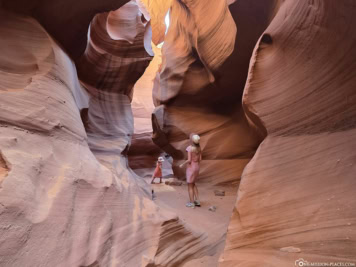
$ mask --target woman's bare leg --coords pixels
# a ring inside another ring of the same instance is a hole
[[[199,195],[197,187],[195,183],[193,185],[194,195],[194,199],[198,201],[199,201]]]
[[[194,185],[190,183],[188,185],[188,191],[190,202],[193,203],[194,201]]]
[[[154,182],[155,177],[153,175],[152,177],[151,184],[155,183]]]

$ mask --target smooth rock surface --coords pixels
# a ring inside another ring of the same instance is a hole
[[[176,266],[206,254],[206,245],[201,233],[194,233],[183,225],[176,215],[159,208],[152,202],[149,187],[127,167],[127,158],[122,155],[121,147],[102,146],[112,141],[99,129],[86,133],[80,112],[80,108],[85,106],[86,94],[78,80],[74,63],[67,55],[34,19],[17,15],[1,10],[0,31],[1,35],[0,48],[2,49],[0,69],[6,79],[0,80],[0,254],[0,266],[148,266],[153,264],[157,266]],[[124,145],[129,128],[124,125],[112,124],[113,129],[121,129],[124,135],[115,135],[115,143],[121,139]],[[110,115],[102,110],[96,113],[95,121]],[[6,62],[12,62],[19,65],[13,68],[8,68]],[[121,104],[117,97],[106,103]],[[16,53],[24,55],[17,62]]]
[[[136,83],[133,89],[133,99],[131,104],[134,122],[134,133],[131,140],[131,144],[128,153],[129,164],[130,168],[134,170],[136,174],[142,177],[151,176],[156,166],[157,159],[163,152],[158,146],[153,143],[152,138],[153,131],[151,117],[152,119],[152,113],[155,107],[153,101],[152,94],[154,81],[162,60],[161,57],[161,53],[160,49],[153,45],[153,49],[155,55],[147,68],[141,77]],[[164,163],[163,175],[165,176],[172,173],[170,164]]]
[[[78,76],[89,95],[88,116],[86,127],[87,134],[92,137],[90,141],[91,150],[106,152],[121,153],[127,154],[127,150],[130,145],[134,129],[133,116],[131,105],[134,85],[144,72],[149,63],[152,58],[145,49],[143,40],[145,31],[147,25],[141,22],[141,13],[138,6],[135,2],[131,1],[118,10],[107,13],[97,14],[91,24],[90,31],[90,39],[86,50],[82,57],[76,63],[78,70]],[[123,25],[120,27],[113,27],[112,24]],[[135,32],[132,35],[133,28]]]
[[[64,0],[59,1],[53,0],[33,0],[29,1],[25,0],[2,0],[2,7],[15,12],[35,17],[48,32],[61,44],[68,53],[72,59],[78,59],[84,52],[86,48],[88,31],[89,25],[96,14],[102,12],[106,12],[118,9],[130,0],[104,0],[100,1],[92,0],[82,0],[78,1]]]
[[[356,245],[355,210],[356,171],[354,162],[356,157],[356,104],[355,77],[356,61],[355,40],[356,6],[354,1],[299,1],[287,0],[282,4],[277,14],[258,42],[251,60],[248,81],[244,92],[243,103],[252,121],[265,128],[267,135],[258,149],[254,157],[244,171],[239,189],[237,202],[228,231],[225,251],[220,260],[220,267],[232,266],[292,266],[299,257],[311,262],[356,262],[355,249]],[[297,255],[280,252],[279,247],[295,246],[302,251]]]
[[[250,160],[263,137],[264,133],[248,121],[241,106],[242,91],[246,80],[249,61],[254,47],[261,33],[265,30],[272,16],[275,5],[275,1],[246,1],[242,0],[228,6],[226,1],[194,1],[173,1],[170,12],[171,22],[162,50],[163,59],[162,66],[158,79],[153,90],[154,101],[157,106],[154,112],[153,123],[153,141],[174,158],[173,169],[175,176],[181,179],[185,179],[185,170],[178,167],[186,156],[185,150],[189,143],[189,133],[198,133],[201,137],[201,145],[203,152],[203,159],[199,180],[216,184],[235,182],[239,180],[243,169]]]

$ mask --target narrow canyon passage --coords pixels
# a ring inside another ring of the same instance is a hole
[[[242,171],[254,154],[255,150],[263,136],[252,122],[248,122],[241,106],[243,89],[247,76],[249,61],[255,43],[267,24],[273,10],[273,2],[261,4],[251,2],[240,5],[240,12],[234,11],[232,18],[226,5],[212,6],[210,12],[218,10],[215,19],[223,22],[220,35],[214,33],[219,22],[211,23],[206,31],[211,32],[211,42],[204,40],[206,49],[218,40],[229,45],[230,49],[218,51],[210,57],[226,57],[225,65],[219,66],[217,63],[214,75],[219,78],[215,81],[210,81],[207,74],[210,69],[203,64],[205,55],[198,55],[194,50],[195,45],[188,37],[191,32],[181,32],[177,35],[178,29],[184,28],[189,29],[190,20],[175,20],[185,12],[179,3],[173,3],[170,10],[171,20],[161,51],[156,48],[156,56],[134,88],[133,112],[134,118],[141,122],[150,118],[153,111],[153,140],[157,146],[151,143],[151,125],[135,123],[137,134],[134,134],[129,152],[129,164],[131,168],[149,184],[158,156],[171,155],[174,161],[165,162],[163,166],[163,175],[167,184],[157,184],[152,186],[156,198],[155,203],[177,214],[185,226],[197,233],[204,233],[204,246],[209,247],[206,257],[190,261],[186,266],[216,266],[224,247],[226,233],[235,200]],[[188,200],[184,169],[177,168],[185,155],[185,149],[189,141],[189,136],[192,132],[200,134],[202,142],[203,158],[199,180],[199,185],[202,207],[192,211],[184,206]],[[255,28],[247,34],[241,29],[241,37],[234,31],[237,23],[248,24],[252,18],[243,13],[254,7],[254,13],[260,15]],[[142,96],[144,90],[153,92],[154,111],[151,104],[142,103],[151,101],[152,96],[146,93],[146,100]],[[190,53],[185,52],[183,46],[176,46],[180,42],[192,47]],[[225,191],[226,196],[214,196],[214,190]],[[171,186],[178,179],[184,183],[181,187]],[[238,75],[229,70],[238,67]],[[218,90],[224,94],[215,96]],[[224,32],[226,38],[219,40]],[[198,12],[197,7],[189,12]],[[217,208],[216,213],[208,208]],[[135,94],[139,95],[135,102]],[[157,150],[158,145],[162,150]]]
[[[339,263],[348,266],[356,266],[356,179],[356,95],[355,0],[235,0],[79,0],[75,2],[67,0],[0,0],[0,266],[163,267],[209,267],[306,266],[310,263]],[[201,207],[189,208],[185,168],[178,167],[185,161],[191,132],[199,135],[202,154],[198,183]],[[150,183],[159,156],[163,157],[162,183]]]
[[[152,141],[152,124],[151,117],[155,107],[152,95],[155,84],[159,83],[159,77],[158,70],[161,66],[162,62],[162,53],[160,48],[153,46],[155,55],[142,76],[135,85],[133,91],[132,109],[134,120],[134,132],[128,155],[129,165],[134,171],[139,176],[150,186],[153,193],[155,203],[164,209],[177,214],[180,220],[185,227],[202,236],[204,246],[209,247],[205,256],[188,262],[183,266],[199,266],[210,267],[217,266],[219,257],[223,251],[225,240],[225,236],[232,212],[236,197],[239,181],[237,172],[235,179],[225,183],[220,180],[220,185],[208,181],[204,182],[200,181],[199,188],[200,199],[202,207],[194,210],[184,207],[188,201],[187,186],[185,180],[179,181],[173,172],[172,167],[173,159],[156,145]],[[150,185],[157,159],[161,155],[165,160],[162,167],[163,183],[159,184],[157,178],[154,185]],[[223,196],[215,195],[216,190],[223,192]],[[216,208],[216,210],[209,210],[209,208]]]

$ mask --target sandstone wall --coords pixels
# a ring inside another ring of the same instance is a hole
[[[244,108],[255,122],[265,129],[267,135],[243,173],[236,205],[228,231],[225,251],[219,266],[294,266],[295,260],[302,258],[310,262],[355,262],[356,232],[355,193],[356,183],[356,138],[356,97],[355,93],[356,77],[354,73],[356,68],[355,35],[355,15],[356,7],[353,1],[290,1],[283,3],[274,19],[258,42],[251,59],[248,82],[245,89],[243,98]]]
[[[134,133],[132,137],[130,148],[128,152],[129,165],[140,177],[151,176],[156,165],[157,159],[163,152],[158,146],[153,143],[152,138],[152,113],[155,107],[153,101],[152,92],[153,94],[153,85],[160,65],[162,60],[160,48],[153,45],[154,53],[155,54],[150,64],[146,69],[145,72],[136,83],[133,89],[133,93],[132,108],[134,120]],[[165,176],[167,171],[171,172],[171,168],[167,164],[168,170],[163,173]]]
[[[141,13],[136,3],[131,1],[118,10],[107,13],[103,13],[96,15],[90,26],[90,39],[86,51],[76,63],[78,70],[78,74],[79,78],[90,95],[89,106],[88,110],[82,113],[86,113],[85,120],[87,134],[91,137],[89,141],[92,150],[115,154],[126,153],[131,141],[134,129],[131,105],[134,84],[141,77],[152,58],[147,52],[144,46],[144,39],[147,24],[142,23],[141,18]]]
[[[123,135],[107,136],[104,130],[108,130],[102,119],[111,119],[110,111],[105,104],[116,103],[117,97],[113,97],[99,106],[103,111],[94,113],[94,121],[100,127],[91,127],[90,104],[93,99],[89,100],[88,135],[81,119],[80,108],[86,105],[88,98],[78,80],[75,65],[69,57],[34,19],[14,14],[0,9],[0,49],[0,132],[0,266],[176,266],[206,254],[210,248],[204,241],[204,233],[194,233],[185,227],[177,216],[159,208],[153,203],[147,187],[127,168],[127,159],[121,153],[125,145],[121,147],[116,144],[126,144],[129,127],[124,124],[110,124],[114,133],[123,132]],[[114,139],[114,146],[108,145]],[[122,110],[125,106],[114,107]]]
[[[260,35],[264,31],[273,15],[276,1],[238,1],[228,6],[227,2],[222,0],[209,2],[173,1],[170,12],[171,22],[162,50],[163,58],[162,68],[159,79],[154,89],[154,100],[158,106],[154,113],[153,122],[154,134],[153,141],[176,159],[172,168],[176,175],[183,179],[185,175],[184,171],[177,167],[186,156],[185,149],[189,142],[189,134],[193,132],[201,135],[201,143],[203,151],[203,159],[200,179],[214,183],[220,183],[238,181],[244,167],[254,154],[255,150],[265,134],[247,120],[241,106],[242,93],[246,79],[249,61],[254,47]]]

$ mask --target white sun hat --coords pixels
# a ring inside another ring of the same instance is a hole
[[[199,144],[200,140],[200,136],[196,134],[194,134],[191,139],[192,139],[192,142],[196,144]]]
[[[158,160],[159,162],[163,162],[164,161],[163,157],[159,157]]]

